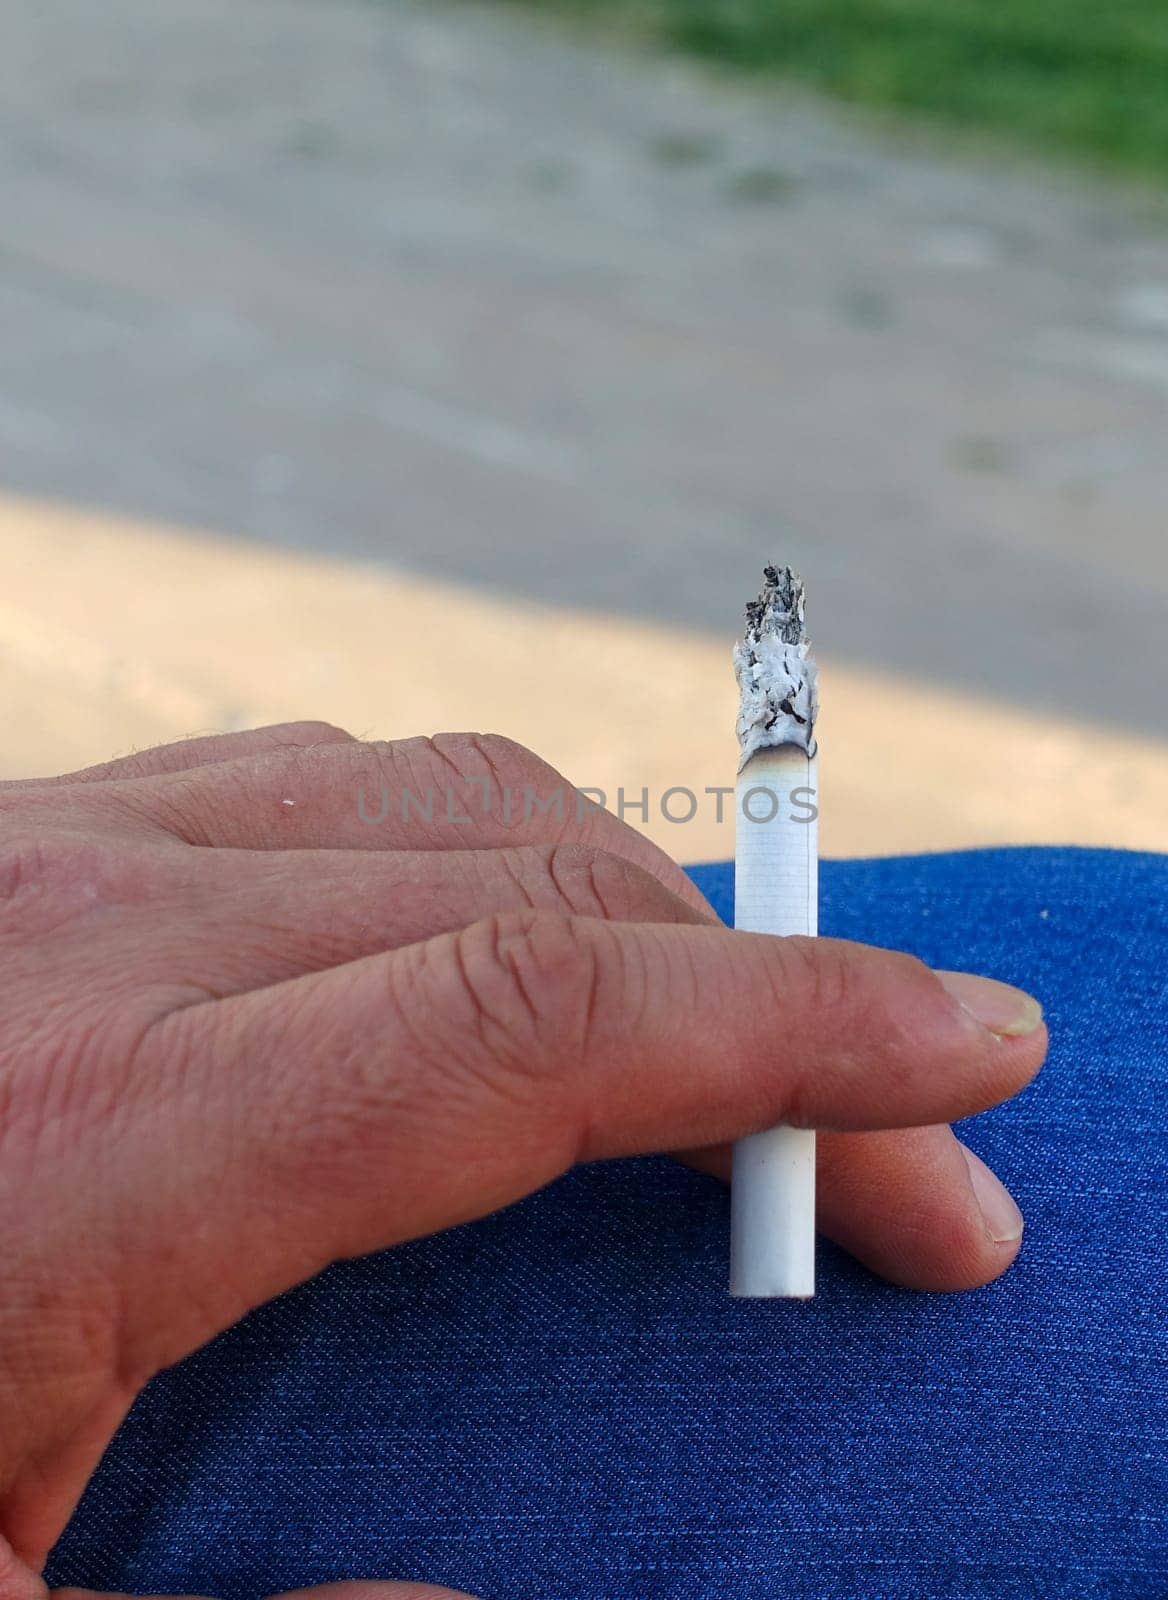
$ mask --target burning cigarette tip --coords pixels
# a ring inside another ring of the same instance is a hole
[[[746,639],[757,644],[765,634],[777,635],[784,643],[795,645],[806,641],[805,618],[805,592],[803,580],[788,566],[778,568],[768,564],[764,569],[764,586],[757,600],[746,604]]]
[[[734,649],[734,666],[740,690],[740,706],[737,727],[740,750],[739,771],[759,750],[788,744],[798,746],[812,756],[816,751],[814,728],[818,710],[817,675],[806,631],[804,582],[789,566],[765,566],[764,585],[758,599],[747,604],[745,637]]]

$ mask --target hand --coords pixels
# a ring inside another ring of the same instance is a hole
[[[831,940],[776,939],[727,931],[677,866],[606,812],[580,810],[566,781],[532,754],[504,740],[462,734],[369,745],[322,725],[296,725],[175,745],[59,780],[0,784],[0,1598],[44,1600],[39,1571],[104,1447],[145,1382],[262,1302],[336,1261],[440,1229],[504,1206],[582,1161],[664,1149],[724,1172],[727,1140],[783,1120],[834,1131],[820,1139],[820,1203],[823,1228],[880,1273],[915,1287],[962,1288],[990,1280],[1014,1258],[1021,1222],[999,1185],[941,1124],[1012,1095],[1037,1071],[1046,1043],[1036,1004],[1003,984],[935,974],[906,956]]]

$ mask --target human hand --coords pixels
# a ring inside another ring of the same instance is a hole
[[[825,1231],[885,1277],[920,1288],[965,1288],[991,1279],[1014,1258],[1021,1224],[1000,1186],[942,1125],[1014,1094],[1039,1067],[1046,1041],[1035,1003],[994,982],[934,974],[908,957],[833,940],[776,939],[727,931],[677,866],[605,811],[580,810],[564,779],[509,741],[460,734],[368,745],[322,725],[293,725],[172,746],[61,779],[0,785],[0,1451],[0,1600],[43,1600],[42,1565],[108,1440],[143,1384],[252,1308],[336,1261],[440,1229],[504,1206],[582,1161],[664,1149],[724,1172],[729,1139],[783,1121],[826,1129],[819,1142],[820,1220]],[[544,803],[559,789],[563,816],[523,807],[529,789]],[[437,792],[431,819],[400,801]]]

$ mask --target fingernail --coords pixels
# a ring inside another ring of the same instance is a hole
[[[938,971],[936,975],[951,995],[979,1021],[997,1035],[1013,1037],[1026,1035],[1035,1031],[1042,1020],[1041,1004],[1026,992],[994,979],[962,972]]]
[[[1023,1230],[1023,1217],[1013,1198],[992,1171],[970,1150],[962,1144],[961,1148],[968,1167],[971,1184],[983,1217],[987,1232],[993,1242],[1001,1244],[1014,1242],[1021,1238]]]

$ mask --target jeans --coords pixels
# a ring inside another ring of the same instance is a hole
[[[474,1224],[331,1269],[257,1312],[148,1386],[122,1427],[50,1561],[49,1582],[250,1599],[287,1587],[346,1577],[398,1577],[446,1583],[492,1600],[978,1600],[1168,1596],[1168,1327],[1165,1304],[1168,857],[1065,849],[1016,849],[823,864],[822,932],[910,950],[935,966],[983,971],[1032,989],[1044,1002],[1053,1042],[1047,1068],[1017,1099],[968,1122],[961,1134],[1018,1196],[1028,1223],[1020,1260],[1000,1281],[966,1295],[929,1295],[891,1287],[827,1244],[821,1245],[818,1296],[812,1303],[732,1301],[726,1293],[729,1195],[719,1183],[657,1156],[578,1169],[533,1197]],[[731,871],[720,865],[693,872],[722,914],[730,915]]]

